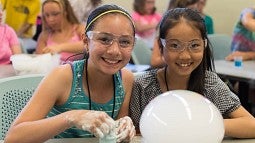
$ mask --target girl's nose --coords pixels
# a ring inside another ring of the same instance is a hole
[[[119,44],[117,40],[113,40],[113,43],[111,44],[112,45],[107,48],[107,53],[110,54],[115,55],[119,55],[120,54],[120,50],[121,46],[120,48]]]
[[[182,59],[190,59],[191,57],[191,55],[189,54],[191,54],[188,48],[185,48],[184,50],[179,53],[179,58]]]

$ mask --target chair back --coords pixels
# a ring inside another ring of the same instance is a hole
[[[134,48],[132,52],[132,59],[134,64],[141,65],[150,65],[151,56],[152,52],[151,50],[145,42],[138,38],[135,43]]]
[[[231,36],[224,34],[209,34],[208,36],[210,43],[211,43],[213,52],[214,60],[221,60],[225,59],[225,57],[231,53],[230,47],[231,45],[231,40],[232,42]]]
[[[14,119],[15,119],[26,104],[32,95],[34,91],[35,90],[42,79],[44,75],[38,74],[31,74],[33,75],[28,75],[16,76],[5,78],[0,79],[0,118],[1,116],[0,125],[0,139],[3,140],[5,136],[5,135]]]

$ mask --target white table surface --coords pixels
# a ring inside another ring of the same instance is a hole
[[[3,78],[18,75],[15,72],[15,71],[12,65],[10,64],[8,65],[0,65],[0,78]],[[150,67],[149,65],[137,65],[129,64],[124,68],[126,68],[135,73],[137,72],[141,72],[144,71]]]
[[[132,64],[128,64],[124,67],[126,68],[132,72],[134,73],[138,72],[142,72],[150,68],[150,65],[138,65]]]
[[[12,65],[0,65],[0,78],[10,77],[11,76],[15,76],[16,74],[14,69]]]
[[[100,141],[96,138],[72,138],[70,139],[51,139],[45,142],[46,143],[97,143]],[[255,143],[255,139],[225,139],[221,142],[224,143]],[[141,143],[141,138],[140,136],[136,136],[132,141],[131,143]],[[0,139],[0,143],[3,143],[2,139],[1,141]]]
[[[223,75],[224,75],[235,78],[239,78],[245,80],[255,80],[255,61],[243,61],[243,66],[240,68],[234,66],[234,62],[232,61],[220,60],[216,60],[215,63],[215,68],[217,73]]]

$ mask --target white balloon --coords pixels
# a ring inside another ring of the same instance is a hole
[[[141,116],[140,124],[140,128],[142,136],[142,143],[162,143],[166,142],[171,143],[221,143],[223,139],[225,130],[224,129],[223,119],[221,114],[215,105],[207,99],[201,95],[197,93],[191,91],[185,90],[173,90],[160,95],[153,99],[146,107]]]

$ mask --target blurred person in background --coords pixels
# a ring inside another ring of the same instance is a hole
[[[2,24],[3,13],[2,8],[1,2],[0,4],[0,42],[0,65],[5,64],[9,64],[11,63],[10,59],[11,55],[15,54],[19,54],[23,52],[22,51],[19,42],[18,38],[14,30],[6,24]]]
[[[5,23],[7,24],[14,29],[16,33],[19,38],[23,52],[28,52],[28,50],[32,50],[36,48],[36,41],[32,39],[33,35],[34,35],[35,31],[36,20],[39,13],[40,12],[41,2],[40,0],[15,0],[17,1],[11,0],[1,0],[3,6],[3,10],[5,10],[6,15],[5,19]]]
[[[160,14],[156,12],[155,1],[156,0],[134,0],[133,7],[133,13],[131,14],[135,24],[136,30],[136,36],[148,44],[148,48],[152,49],[151,48],[153,47],[154,41],[156,34],[156,28],[159,23],[161,19],[161,15]]]
[[[245,60],[254,60],[255,58],[255,14],[255,9],[254,7],[250,7],[243,10],[242,11],[240,17],[236,25],[235,25],[233,34],[232,38],[231,49],[232,53],[228,55],[225,59],[231,61],[233,61],[235,56],[242,56],[242,59]]]
[[[198,10],[198,8],[199,0],[171,0],[169,1],[168,10],[176,8],[188,8]]]
[[[82,34],[84,31],[84,27],[78,20],[74,14],[73,10],[68,0],[45,0],[42,5],[42,22],[43,30],[40,34],[36,50],[36,54],[42,54],[47,53],[56,54],[60,54],[60,57],[61,63],[65,63],[68,59],[72,61],[76,59],[70,59],[70,57],[80,53],[84,53],[85,50],[84,45],[82,39]]]
[[[198,10],[205,21],[205,23],[208,35],[209,34],[214,34],[214,28],[213,21],[212,17],[208,15],[205,13],[204,14],[204,9],[206,5],[207,0],[199,0],[198,6]]]

